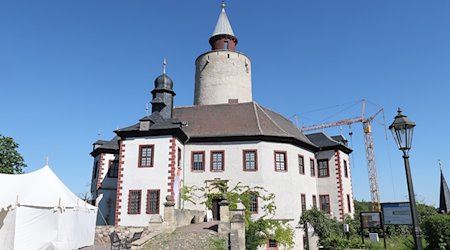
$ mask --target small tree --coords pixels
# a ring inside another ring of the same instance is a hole
[[[14,141],[13,138],[4,136],[0,134],[0,173],[11,174],[18,174],[23,173],[23,169],[26,165],[22,156],[17,150],[20,145]]]
[[[216,179],[205,187],[189,186],[182,187],[182,199],[189,202],[203,204],[211,210],[213,199],[226,197],[231,209],[236,208],[239,202],[243,204],[245,208],[246,242],[246,249],[253,250],[267,243],[269,239],[276,240],[279,244],[284,246],[289,249],[294,245],[294,232],[293,228],[283,221],[273,220],[276,211],[275,198],[274,194],[259,186],[251,187],[238,182],[231,190],[228,185],[226,180]],[[252,219],[252,213],[250,210],[251,198],[255,194],[259,199],[263,201],[260,209],[262,216],[255,220]]]

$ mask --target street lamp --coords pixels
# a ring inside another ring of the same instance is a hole
[[[421,236],[416,207],[415,199],[415,195],[411,176],[409,160],[409,156],[408,154],[411,147],[413,134],[413,130],[415,126],[415,123],[409,120],[402,112],[399,107],[398,113],[393,122],[389,127],[394,137],[398,147],[403,152],[403,156],[405,167],[410,205],[413,227],[413,232],[415,243],[416,249],[421,250],[423,249],[422,246]]]

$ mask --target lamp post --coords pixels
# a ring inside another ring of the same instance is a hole
[[[402,112],[399,107],[398,113],[393,122],[389,127],[393,135],[398,146],[399,150],[403,151],[403,156],[405,167],[410,205],[413,227],[413,234],[415,242],[416,249],[422,250],[422,244],[420,228],[418,221],[418,218],[415,200],[415,195],[411,176],[409,160],[409,151],[411,147],[413,134],[413,130],[415,126],[415,123],[409,120]]]

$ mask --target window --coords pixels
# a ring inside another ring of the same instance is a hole
[[[251,193],[250,196],[249,211],[252,213],[258,213],[258,198],[257,194],[253,193]]]
[[[227,50],[229,49],[229,42],[228,41],[224,41],[224,49]]]
[[[195,171],[203,171],[205,170],[204,166],[205,158],[205,153],[203,152],[192,152],[192,170]]]
[[[177,166],[180,167],[181,163],[181,159],[182,155],[181,148],[178,147],[178,153],[177,158],[178,156],[177,161]]]
[[[347,200],[348,212],[351,213],[352,212],[351,205],[351,201],[350,196],[351,195],[347,194]]]
[[[315,163],[314,159],[310,159],[310,170],[311,176],[315,176]]]
[[[329,167],[327,158],[322,160],[318,160],[318,177],[328,177],[329,175]]]
[[[304,159],[304,158],[302,155],[298,155],[298,159],[299,171],[300,174],[305,174]]]
[[[330,213],[330,204],[329,195],[319,195],[320,205],[320,210],[323,212]]]
[[[108,177],[115,178],[119,177],[118,176],[118,165],[119,165],[117,160],[111,161],[110,159],[109,164]]]
[[[244,171],[256,171],[257,169],[257,151],[255,150],[244,150],[243,153]]]
[[[139,167],[153,167],[153,161],[154,149],[154,145],[140,145],[139,148]]]
[[[93,179],[97,178],[98,168],[98,161],[95,161],[93,172]]]
[[[278,242],[275,240],[269,239],[267,246],[267,249],[273,250],[278,249]]]
[[[149,214],[159,214],[160,198],[160,190],[147,190],[147,202],[146,213]]]
[[[301,194],[301,204],[302,212],[306,211],[306,198],[305,194]]]
[[[317,208],[317,204],[316,195],[312,195],[312,199],[313,207],[316,208]]]
[[[224,169],[224,151],[212,151],[211,154],[211,171],[223,171]]]
[[[131,190],[129,191],[128,204],[128,214],[140,214],[141,200],[141,190]]]
[[[348,167],[347,162],[348,161],[344,160],[344,175],[347,179],[348,177]]]
[[[275,163],[275,171],[287,171],[286,153],[286,152],[279,151],[275,151],[274,153]]]

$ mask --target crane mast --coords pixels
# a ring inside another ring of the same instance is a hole
[[[301,131],[304,132],[316,130],[344,125],[350,125],[354,123],[362,123],[363,130],[364,134],[364,140],[366,157],[370,189],[372,205],[372,211],[380,211],[380,196],[379,191],[374,149],[374,145],[372,133],[371,122],[383,109],[379,109],[376,113],[368,118],[364,118],[365,104],[363,101],[363,111],[361,116],[350,119],[345,119],[337,121],[309,126],[300,128]]]

